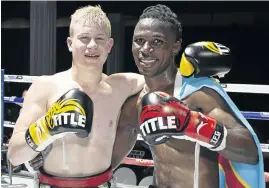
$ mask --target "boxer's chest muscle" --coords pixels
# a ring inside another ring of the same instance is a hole
[[[89,138],[90,141],[98,140],[100,144],[105,144],[113,145],[114,140],[116,131],[118,114],[122,104],[124,101],[119,93],[119,90],[113,89],[109,86],[105,86],[98,90],[94,93],[88,93],[85,89],[84,91],[92,100],[94,104],[92,128],[91,136]],[[49,98],[47,108],[49,109],[54,103],[54,102],[58,100],[64,93],[73,88],[79,88],[83,90],[84,89],[76,85],[62,85],[57,88],[54,92],[52,96]],[[102,139],[99,138],[102,137]]]
[[[112,96],[103,96],[100,100],[98,99],[94,100],[94,109],[93,126],[92,131],[93,135],[93,139],[101,140],[97,138],[96,137],[96,136],[100,136],[102,137],[101,141],[110,145],[111,144],[113,145],[115,137],[117,124],[117,121],[122,103],[121,101],[117,100],[117,98]]]

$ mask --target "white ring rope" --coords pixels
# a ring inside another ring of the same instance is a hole
[[[10,82],[25,83],[32,83],[36,78],[37,80],[38,76],[34,76],[22,75],[4,75],[4,81],[6,82]]]
[[[243,84],[225,84],[221,83],[221,85],[227,93],[228,92],[242,93],[265,94],[269,94],[269,85],[265,85]]]
[[[221,85],[224,89],[227,92],[244,93],[248,93],[265,94],[269,94],[269,85],[263,85],[245,84],[235,84],[225,83],[221,83]],[[27,83],[31,83],[36,79],[39,77],[37,76],[19,75],[4,75],[4,81],[7,82]]]

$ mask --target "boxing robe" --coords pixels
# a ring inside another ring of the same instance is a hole
[[[252,165],[234,162],[227,159],[222,156],[219,156],[219,188],[265,188],[265,181],[264,172],[263,157],[262,152],[258,138],[251,126],[239,110],[219,83],[218,83],[212,78],[206,77],[196,78],[192,76],[188,78],[184,77],[178,72],[176,78],[176,80],[174,92],[174,96],[181,100],[195,92],[203,87],[207,87],[212,89],[218,93],[226,102],[229,106],[233,113],[249,131],[252,135],[257,146],[259,155],[259,161],[257,165]]]

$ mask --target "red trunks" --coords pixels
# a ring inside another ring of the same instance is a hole
[[[44,170],[40,170],[40,174],[39,179],[40,183],[46,184],[50,185],[54,187],[66,188],[69,187],[69,188],[74,187],[81,188],[92,187],[96,187],[110,181],[111,180],[113,176],[113,172],[111,166],[109,169],[102,173],[90,177],[72,178],[64,178],[52,176],[44,172],[41,172]]]

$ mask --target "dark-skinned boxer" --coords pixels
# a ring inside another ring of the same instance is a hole
[[[134,59],[140,73],[144,75],[147,84],[142,92],[138,95],[129,99],[123,106],[114,149],[116,156],[121,152],[123,156],[129,152],[135,142],[135,130],[142,135],[149,145],[155,165],[155,172],[156,186],[163,188],[173,187],[180,188],[190,188],[195,186],[200,188],[233,187],[264,187],[263,162],[260,145],[256,135],[249,124],[220,85],[212,76],[223,76],[230,71],[232,63],[230,49],[223,45],[213,42],[200,42],[189,45],[184,51],[181,60],[179,70],[175,64],[175,56],[181,48],[182,34],[182,29],[176,15],[167,7],[163,5],[157,5],[146,8],[140,17],[134,31],[132,48]],[[141,101],[151,101],[146,107]],[[120,163],[115,159],[115,166]],[[140,120],[135,119],[139,116]]]

